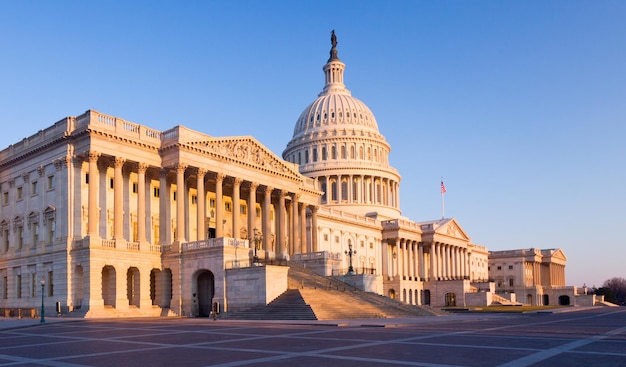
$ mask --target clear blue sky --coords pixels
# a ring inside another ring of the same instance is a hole
[[[321,91],[324,81],[322,68],[329,55],[331,29],[337,30],[339,56],[346,65],[345,83],[355,96],[367,104],[376,116],[380,130],[392,146],[390,163],[401,172],[401,208],[404,215],[418,222],[441,217],[440,177],[446,183],[445,216],[457,219],[475,243],[497,250],[524,248],[562,248],[567,256],[567,284],[597,286],[610,277],[626,277],[626,1],[357,1],[0,1],[0,147],[5,147],[62,119],[92,109],[165,131],[178,124],[215,136],[251,135],[281,156],[300,113]]]

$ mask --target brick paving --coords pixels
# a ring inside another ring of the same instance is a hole
[[[581,308],[574,312],[523,314],[471,314],[403,319],[344,320],[334,321],[245,321],[184,318],[83,320],[54,318],[41,325],[37,320],[0,320],[0,366],[48,366],[67,367],[90,366],[208,366],[299,367],[382,366],[473,367],[574,366],[626,366],[626,308]]]

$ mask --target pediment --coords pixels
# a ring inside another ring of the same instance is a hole
[[[462,228],[455,219],[451,219],[436,229],[435,232],[438,234],[444,235],[465,241],[470,241],[470,239],[466,232]]]
[[[248,136],[241,137],[214,138],[200,141],[184,143],[197,149],[205,151],[215,156],[219,156],[229,160],[239,162],[244,165],[251,165],[260,169],[291,176],[301,177],[295,165],[283,160],[270,150],[253,138]]]
[[[554,259],[559,259],[565,261],[567,260],[567,258],[564,253],[560,248],[556,248],[558,249],[554,249],[550,250],[550,252],[549,256]]]

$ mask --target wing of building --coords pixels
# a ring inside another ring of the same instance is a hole
[[[61,312],[73,312],[89,317],[165,314],[207,316],[218,303],[223,310],[267,303],[287,289],[287,265],[302,264],[325,276],[347,279],[361,288],[411,304],[441,306],[484,304],[494,300],[485,295],[495,293],[488,266],[488,249],[473,242],[455,218],[417,222],[401,216],[399,172],[389,164],[390,146],[380,132],[374,114],[343,85],[344,65],[339,59],[335,41],[324,69],[325,82],[322,92],[301,114],[281,158],[250,136],[216,137],[178,125],[165,132],[92,110],[75,117],[67,117],[0,151],[0,308],[7,310],[35,308],[40,298],[48,309],[57,306]],[[542,297],[547,278],[541,277],[541,287],[533,277],[533,300]],[[532,256],[549,256],[564,267],[565,256],[541,253]],[[564,278],[549,278],[551,286],[564,286]],[[526,264],[516,271],[529,271]]]

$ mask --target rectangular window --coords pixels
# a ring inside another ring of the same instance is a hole
[[[50,190],[54,189],[54,175],[51,175],[47,177],[47,189]]]
[[[231,212],[232,210],[231,202],[226,202],[224,203],[225,209],[226,212]]]
[[[8,205],[9,201],[9,193],[7,192],[3,192],[2,203],[4,205]]]
[[[260,208],[256,208],[256,217],[261,217],[261,210]]]
[[[339,243],[339,236],[335,236],[335,243]]]
[[[2,281],[2,298],[4,299],[8,299],[8,278],[7,276],[3,276]]]
[[[211,208],[215,208],[215,199],[210,199],[209,202],[209,207]]]
[[[32,241],[33,239],[32,247],[36,247],[38,242],[39,242],[39,228],[37,223],[33,223],[32,226],[33,230],[32,231]]]
[[[9,231],[8,229],[4,229],[3,232],[3,239],[2,252],[6,252],[8,251],[9,243]]]
[[[114,189],[114,180],[115,179],[111,178],[109,180],[109,185],[110,189]]]
[[[52,244],[54,240],[55,228],[55,221],[53,220],[48,220],[47,225],[47,232],[48,230],[47,238],[48,244]]]
[[[16,275],[16,298],[22,298],[22,278],[20,274]]]
[[[85,184],[89,184],[89,173],[86,173],[85,176]]]
[[[17,247],[18,249],[22,249],[23,243],[23,228],[22,226],[18,226],[16,229],[17,239]]]
[[[137,194],[138,192],[138,183],[134,182],[132,184],[132,193]]]
[[[512,278],[510,279],[509,280],[509,286],[511,286],[511,288],[514,284],[514,280]]]
[[[176,201],[177,199],[177,191],[173,191],[172,195],[173,197],[173,199],[171,200]]]
[[[196,195],[192,195],[191,199],[191,203],[194,205],[197,204],[197,197]]]
[[[364,241],[360,241],[360,247],[363,248],[364,248]]]
[[[324,234],[324,236],[323,237],[324,241],[328,241],[328,234]]]
[[[34,196],[38,194],[38,181],[35,181],[31,183],[31,195],[33,195]]]
[[[509,270],[513,270],[513,266],[511,265],[509,265],[508,268]]]
[[[246,215],[247,211],[247,207],[244,205],[240,205],[240,215]]]
[[[501,266],[497,266],[497,270],[502,270],[502,267]]]
[[[31,292],[31,296],[32,298],[36,297],[37,287],[37,278],[36,273],[31,273],[30,275],[31,281],[30,288]]]
[[[18,200],[22,200],[23,194],[23,189],[21,186],[17,188],[16,195],[16,199]]]
[[[155,187],[153,190],[153,197],[158,198],[160,197],[160,191],[159,187]]]
[[[54,296],[54,292],[53,271],[49,271],[47,275],[47,296]]]

